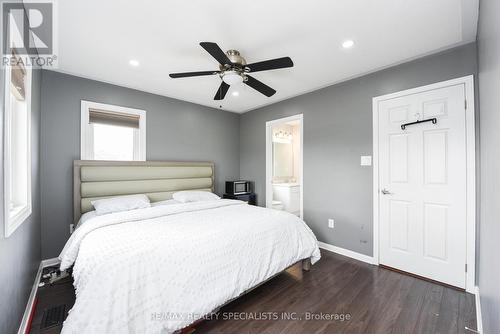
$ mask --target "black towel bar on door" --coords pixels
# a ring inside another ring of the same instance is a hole
[[[406,123],[401,125],[401,129],[404,130],[405,130],[407,126],[423,123],[428,122],[433,122],[431,123],[436,124],[437,122],[437,118],[431,118],[429,119],[423,120],[419,120],[414,122]]]

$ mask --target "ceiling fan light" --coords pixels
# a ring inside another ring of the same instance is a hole
[[[223,75],[223,77],[222,78],[225,83],[229,85],[234,85],[239,84],[243,82],[243,78],[238,72],[234,71],[226,71]]]

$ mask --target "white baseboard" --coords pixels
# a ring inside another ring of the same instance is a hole
[[[480,296],[479,287],[477,286],[476,285],[474,293],[475,297],[476,316],[477,322],[477,330],[479,333],[483,333],[483,329],[482,316],[481,309]]]
[[[41,261],[41,266],[42,264],[43,268],[60,264],[60,260],[57,258],[49,258],[51,259],[46,259]]]
[[[18,334],[25,334],[27,329],[28,323],[30,319],[31,311],[33,309],[37,291],[38,287],[38,283],[40,280],[43,268],[42,263],[40,263],[38,270],[36,274],[34,282],[28,301],[18,332]]]
[[[18,332],[18,334],[25,334],[27,330],[29,323],[30,318],[34,305],[40,280],[42,274],[43,268],[50,266],[56,265],[60,262],[58,258],[50,258],[52,259],[41,260],[38,270],[36,274],[34,282],[25,310]]]
[[[375,264],[373,257],[369,256],[339,247],[322,242],[318,242],[319,247],[328,251],[329,251],[348,257],[352,258],[359,261],[365,262],[371,264]]]

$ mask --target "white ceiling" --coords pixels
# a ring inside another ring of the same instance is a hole
[[[458,45],[474,41],[476,37],[478,0],[318,0],[314,1],[282,0],[171,0],[167,1],[149,0],[137,1],[66,0],[58,2],[59,71],[137,89],[199,104],[240,113],[324,87],[351,78]],[[167,74],[174,72],[213,70],[218,68],[216,61],[198,43],[202,41],[216,42],[223,50],[238,49],[249,63],[290,55],[295,65],[291,68],[256,73],[252,75],[278,91],[269,99],[245,85],[231,88],[223,102],[214,101],[213,97],[220,83],[218,76],[171,79]],[[341,44],[346,39],[355,40],[354,48],[347,50],[342,49]],[[139,60],[141,66],[133,67],[128,64],[131,59]],[[236,97],[231,94],[236,89],[240,94]]]

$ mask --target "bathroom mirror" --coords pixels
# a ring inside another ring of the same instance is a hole
[[[277,178],[288,178],[293,177],[293,148],[291,143],[273,142],[273,176]]]

